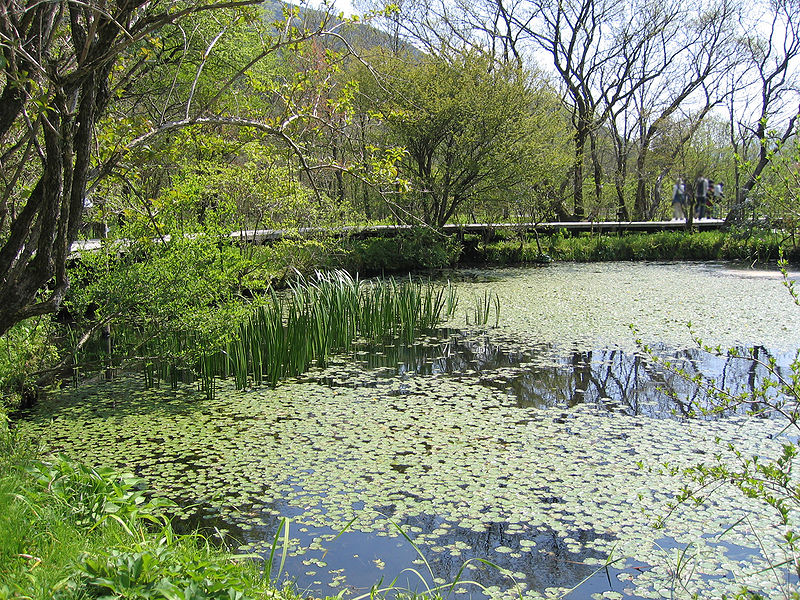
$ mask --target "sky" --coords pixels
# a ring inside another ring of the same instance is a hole
[[[348,16],[352,15],[354,11],[351,0],[334,0],[334,4],[337,12],[342,11]],[[308,4],[313,7],[318,7],[322,4],[322,0],[309,0]]]

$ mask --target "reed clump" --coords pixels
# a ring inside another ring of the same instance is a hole
[[[196,369],[203,387],[209,395],[213,395],[215,378],[233,376],[237,388],[266,384],[274,385],[282,379],[303,373],[314,364],[323,366],[332,354],[348,350],[356,340],[377,341],[395,338],[409,343],[420,333],[432,330],[455,313],[457,300],[454,289],[449,285],[415,281],[411,279],[364,281],[344,271],[317,273],[314,281],[295,284],[284,294],[272,293],[268,301],[256,307],[238,327],[222,350],[203,354]]]

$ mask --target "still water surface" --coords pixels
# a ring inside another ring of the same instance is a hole
[[[747,361],[714,356],[698,349],[687,326],[708,344],[755,348],[759,358],[774,357],[785,369],[799,346],[800,314],[776,274],[724,265],[611,263],[452,273],[461,301],[460,316],[437,336],[409,346],[393,344],[365,347],[279,387],[237,391],[226,382],[212,402],[192,388],[146,390],[135,377],[86,384],[55,399],[30,421],[50,446],[89,461],[135,470],[183,506],[178,515],[189,526],[202,526],[242,551],[267,553],[282,518],[289,517],[290,547],[285,569],[298,588],[311,594],[362,595],[379,581],[421,589],[462,579],[452,592],[460,595],[588,598],[594,594],[629,598],[680,597],[693,590],[711,598],[744,585],[774,594],[775,580],[759,572],[765,564],[752,535],[755,528],[772,561],[781,552],[772,514],[731,490],[722,490],[703,505],[673,512],[662,529],[652,528],[683,482],[663,465],[683,466],[709,460],[730,441],[747,454],[773,455],[779,450],[781,423],[737,414],[722,419],[686,418],[706,405],[697,388],[637,351],[637,337],[653,347],[655,354],[741,392],[757,384],[764,372]],[[488,290],[500,296],[499,326],[482,332],[465,327],[472,304]],[[683,548],[693,565],[676,578],[674,567]],[[714,537],[738,522],[721,540]]]

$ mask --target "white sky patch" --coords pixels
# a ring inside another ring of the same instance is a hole
[[[336,13],[343,12],[347,16],[351,16],[356,12],[352,4],[351,0],[328,0],[325,2],[322,0],[309,0],[308,5],[314,8],[321,8],[325,6],[329,7],[329,6],[333,5]]]

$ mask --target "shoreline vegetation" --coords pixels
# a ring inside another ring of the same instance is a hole
[[[0,406],[0,596],[3,600],[18,599],[124,598],[129,599],[162,598],[172,600],[241,600],[263,598],[294,600],[301,598],[300,592],[287,586],[279,587],[270,577],[271,561],[258,561],[256,555],[237,555],[217,546],[199,532],[184,534],[175,532],[162,510],[171,504],[168,500],[148,494],[142,479],[101,467],[89,467],[64,456],[40,457],[31,441],[9,426],[8,419]]]
[[[263,560],[255,555],[236,555],[216,546],[199,533],[177,534],[161,510],[167,501],[150,496],[139,479],[100,467],[85,466],[64,456],[41,457],[31,441],[16,431],[0,404],[0,598],[81,598],[94,596],[136,598],[283,598],[291,600],[301,597],[297,589],[275,587]],[[369,274],[427,271],[455,266],[500,266],[565,261],[660,260],[737,260],[755,264],[777,260],[782,254],[797,262],[799,252],[787,247],[780,235],[772,232],[714,232],[568,236],[564,234],[526,238],[498,234],[493,240],[467,236],[459,241],[425,229],[394,237],[345,242],[334,251],[315,255],[319,263],[304,262],[305,266],[343,268]],[[34,353],[28,342],[21,360],[31,362]],[[6,370],[19,370],[9,349]],[[46,331],[36,345],[45,345]]]
[[[760,230],[750,230],[569,235],[566,231],[539,237],[500,232],[487,239],[481,236],[467,235],[460,239],[439,235],[431,230],[420,229],[395,237],[343,242],[341,252],[336,254],[337,266],[369,275],[451,267],[510,266],[548,263],[554,261],[593,262],[613,261],[662,260],[713,261],[720,260],[742,261],[752,264],[763,264],[777,261],[782,255],[791,263],[800,262],[800,252],[782,233]]]

